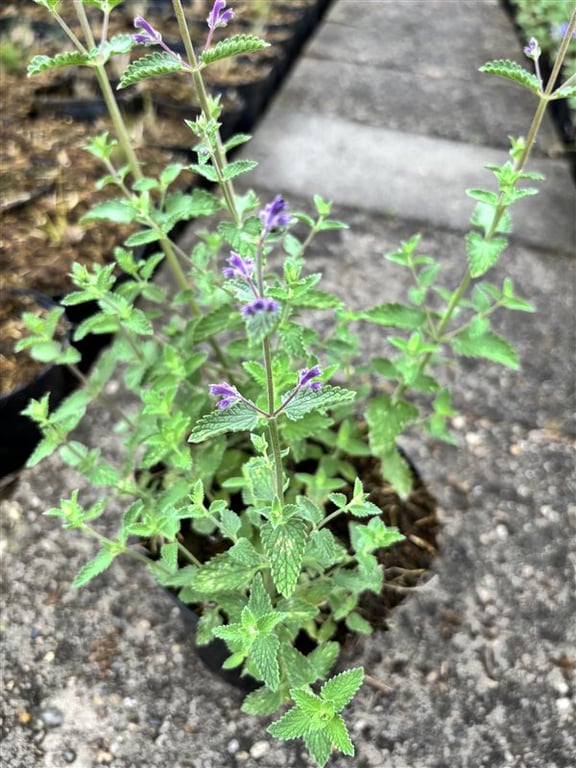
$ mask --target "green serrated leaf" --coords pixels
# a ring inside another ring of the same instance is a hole
[[[53,57],[42,55],[37,55],[32,58],[27,67],[27,74],[29,77],[46,71],[52,69],[70,66],[81,66],[89,63],[90,59],[89,55],[81,53],[77,51],[58,53]]]
[[[468,330],[464,330],[455,337],[449,341],[456,354],[466,357],[477,357],[487,359],[501,364],[514,369],[518,369],[519,365],[517,354],[511,345],[504,339],[493,332],[489,332],[480,336],[474,336],[470,334]]]
[[[280,680],[280,670],[278,660],[278,652],[280,644],[278,638],[274,635],[260,636],[255,639],[250,648],[250,659],[255,665],[257,670],[267,687],[274,691],[278,689]]]
[[[297,738],[304,736],[310,729],[310,721],[309,714],[298,707],[294,707],[284,714],[281,718],[270,725],[266,731],[278,739],[285,740]]]
[[[41,461],[54,453],[58,448],[60,444],[59,440],[54,437],[44,437],[36,446],[32,453],[28,458],[26,462],[26,467],[30,468],[37,465]]]
[[[200,568],[194,570],[186,585],[203,594],[211,596],[215,593],[241,589],[247,586],[260,566],[248,566],[244,563],[234,560],[227,552],[214,557]]]
[[[380,325],[410,329],[418,329],[426,322],[426,314],[421,310],[394,303],[386,303],[375,307],[360,314],[361,318]]]
[[[270,596],[265,588],[261,574],[256,574],[251,586],[248,606],[257,620],[272,612],[272,604]]]
[[[290,694],[296,705],[304,711],[310,716],[316,715],[322,711],[322,701],[319,696],[316,695],[307,687],[290,689]]]
[[[418,408],[405,401],[400,401],[394,404],[388,395],[379,395],[371,400],[366,410],[366,418],[369,428],[369,434],[370,446],[375,455],[380,456],[395,448],[396,439],[403,431],[408,424],[418,416]]]
[[[240,317],[229,305],[223,305],[217,309],[203,316],[196,324],[194,328],[194,340],[197,342],[203,341],[225,330],[232,330],[236,325],[240,323]]]
[[[537,95],[541,95],[542,89],[540,82],[536,76],[525,69],[517,63],[509,60],[494,60],[480,67],[479,71],[484,73],[491,74],[507,79],[511,80],[527,88]]]
[[[373,634],[373,629],[370,623],[356,612],[351,612],[345,619],[345,623],[348,629],[359,634],[368,635]]]
[[[558,88],[554,91],[551,97],[552,100],[561,99],[570,99],[576,97],[576,84],[570,84],[566,83]]]
[[[163,234],[153,229],[146,229],[130,236],[126,239],[125,244],[128,247],[135,247],[159,241],[162,237]]]
[[[497,237],[487,240],[480,234],[476,232],[469,232],[466,236],[467,255],[470,268],[471,277],[476,278],[482,275],[495,265],[508,243],[507,239]]]
[[[162,545],[161,550],[161,564],[171,572],[174,572],[178,566],[178,542],[174,541]]]
[[[214,638],[213,630],[217,627],[222,625],[222,617],[217,607],[209,607],[205,606],[201,617],[196,628],[195,638],[195,642],[197,646],[208,645]]]
[[[315,730],[307,732],[303,737],[306,747],[316,762],[319,768],[324,768],[332,753],[332,746],[331,741],[325,730]]]
[[[120,199],[108,200],[92,206],[87,213],[82,216],[80,220],[81,223],[94,220],[105,219],[118,224],[127,224],[136,220],[138,215],[137,210],[129,203]]]
[[[248,539],[241,538],[237,543],[227,551],[228,556],[233,560],[239,564],[251,568],[259,568],[263,563],[263,559]]]
[[[320,695],[324,700],[328,700],[333,704],[335,711],[341,711],[353,698],[363,682],[364,676],[364,670],[360,667],[356,667],[345,671],[335,676],[322,685]]]
[[[218,409],[202,417],[195,425],[188,439],[192,443],[199,443],[224,433],[239,431],[251,431],[257,424],[260,418],[258,413],[244,403],[238,403],[226,409]]]
[[[412,473],[408,464],[395,446],[383,451],[378,455],[382,464],[382,473],[385,479],[392,485],[394,489],[402,499],[407,499],[412,489],[413,482]]]
[[[97,555],[82,568],[73,581],[72,586],[76,588],[84,585],[98,575],[105,571],[111,564],[115,557],[115,553],[105,549],[100,551]]]
[[[336,662],[340,653],[340,644],[334,641],[321,643],[312,653],[308,655],[308,659],[313,667],[316,679],[324,679]]]
[[[118,90],[128,87],[144,80],[163,75],[170,74],[184,70],[182,62],[173,56],[165,52],[155,52],[139,59],[131,63],[127,68],[122,75],[118,86]]]
[[[474,188],[466,189],[466,194],[473,199],[477,200],[486,204],[490,206],[495,207],[498,205],[499,197],[497,193],[490,191],[482,189]]]
[[[345,562],[349,559],[346,547],[340,542],[336,538],[326,527],[319,530],[315,530],[311,533],[308,547],[307,556],[324,569],[326,569],[340,562]]]
[[[207,65],[220,60],[243,54],[250,53],[270,47],[267,42],[255,36],[247,34],[242,34],[233,36],[221,41],[201,54],[201,60],[202,64]]]
[[[270,563],[274,583],[279,592],[285,597],[290,597],[293,593],[299,578],[302,561],[307,542],[308,530],[306,524],[303,520],[292,518],[281,524],[276,526],[271,523],[265,523],[261,529],[261,538],[265,553]]]
[[[241,709],[242,713],[265,716],[274,714],[282,704],[284,698],[281,690],[276,691],[272,691],[264,686],[252,692],[244,699]]]
[[[340,715],[336,715],[326,723],[324,732],[325,736],[330,740],[331,745],[346,755],[351,756],[355,754],[354,746],[349,735],[346,725],[343,719]]]
[[[242,174],[249,172],[255,168],[259,164],[255,161],[247,160],[239,160],[226,165],[223,176],[225,181],[231,180]]]
[[[241,521],[237,514],[228,508],[224,508],[220,514],[220,527],[222,534],[228,538],[234,539],[241,525]]]
[[[351,402],[355,399],[356,395],[353,391],[326,385],[322,389],[314,391],[308,388],[301,389],[287,405],[282,411],[290,419],[296,421],[312,411],[321,411]]]
[[[218,173],[212,166],[208,165],[194,164],[190,164],[186,169],[214,183],[218,183]]]

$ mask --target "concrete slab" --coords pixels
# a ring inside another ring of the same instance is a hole
[[[255,139],[245,150],[244,156],[258,160],[259,165],[252,175],[253,183],[275,194],[279,192],[304,197],[317,193],[342,205],[462,231],[467,229],[474,203],[463,192],[468,187],[494,187],[491,174],[483,168],[488,163],[501,163],[507,159],[507,154],[490,148],[376,128],[346,119],[285,110],[278,107],[271,111],[261,126]],[[548,177],[536,199],[524,199],[512,212],[515,229],[522,240],[531,244],[573,254],[576,241],[575,207],[576,193],[565,162],[538,158],[529,166],[544,173]]]
[[[444,77],[437,73],[424,76],[407,71],[378,68],[361,63],[321,60],[306,57],[298,65],[288,84],[276,98],[276,109],[291,113],[342,118],[365,125],[397,131],[409,136],[413,134],[454,140],[474,145],[484,145],[508,150],[508,136],[526,135],[537,102],[532,94],[501,79],[478,73],[476,68],[470,77]],[[563,151],[551,122],[546,120],[535,151],[543,156],[557,156]]]
[[[524,89],[496,78],[478,74],[478,68],[488,61],[499,58],[512,59],[529,69],[532,65],[523,54],[522,46],[508,17],[497,0],[416,0],[393,2],[377,0],[342,0],[333,5],[320,34],[313,39],[278,99],[280,107],[323,114],[334,114],[390,129],[507,148],[507,135],[525,135],[535,106],[535,98]],[[537,146],[546,155],[556,156],[562,150],[551,121],[546,119]]]
[[[515,58],[514,53],[521,55],[521,47],[513,27],[498,0],[402,0],[395,2],[384,0],[341,0],[333,4],[325,18],[321,32],[312,39],[306,51],[306,57],[335,61],[344,60],[369,66],[408,72],[424,76],[439,75],[475,79],[477,67],[492,58]]]

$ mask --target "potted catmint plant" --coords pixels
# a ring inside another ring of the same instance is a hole
[[[362,667],[332,673],[347,633],[368,635],[381,626],[387,593],[421,573],[426,563],[406,567],[409,546],[429,559],[436,525],[434,502],[396,442],[405,429],[417,425],[434,438],[451,440],[447,421],[453,414],[450,394],[435,373],[448,357],[477,356],[515,368],[519,364],[513,348],[490,328],[491,315],[500,308],[530,313],[532,304],[516,295],[511,278],[496,286],[485,278],[506,247],[510,205],[537,191],[523,183],[541,178],[525,168],[548,101],[575,93],[573,81],[554,90],[554,76],[546,86],[538,76],[538,43],[533,39],[524,53],[536,63],[536,75],[509,61],[490,62],[483,69],[533,90],[539,104],[526,139],[513,139],[508,162],[490,168],[496,179],[496,190],[467,190],[477,204],[463,248],[467,258],[459,286],[448,288],[439,283],[440,264],[419,252],[417,235],[385,258],[410,272],[413,282],[406,304],[378,304],[356,312],[319,287],[322,275],[306,271],[306,252],[313,238],[346,225],[331,218],[331,204],[316,196],[311,211],[297,212],[280,195],[262,203],[253,192],[237,194],[233,180],[255,167],[249,160],[228,160],[229,152],[250,138],[240,134],[224,142],[220,136],[221,103],[206,92],[202,73],[216,61],[262,49],[267,43],[249,34],[213,41],[213,31],[225,27],[234,11],[216,0],[208,16],[207,41],[201,53],[192,48],[180,0],[172,2],[186,55],[175,53],[146,18],[135,18],[136,35],[102,47],[102,54],[144,46],[153,49],[128,65],[119,88],[174,72],[192,78],[203,113],[188,125],[197,160],[189,165],[171,164],[156,178],[135,163],[120,119],[116,124],[123,156],[110,135],[95,137],[88,148],[107,168],[104,183],[115,188],[117,196],[92,208],[85,218],[139,224],[141,229],[116,251],[116,262],[127,277],[117,282],[113,267],[73,267],[74,290],[62,303],[98,302],[99,311],[80,324],[74,335],[114,333],[114,339],[80,389],[52,412],[47,397],[30,402],[25,412],[40,426],[44,437],[29,461],[30,467],[54,452],[102,491],[102,499],[86,509],[77,491],[45,514],[60,517],[65,528],[81,530],[97,539],[101,550],[74,579],[79,587],[102,573],[122,553],[136,559],[197,615],[196,644],[209,647],[215,639],[226,644],[224,668],[250,680],[243,711],[276,717],[268,732],[282,739],[302,738],[320,767],[335,749],[351,756],[355,751],[341,713],[365,680]],[[137,405],[117,416],[125,447],[123,463],[114,463],[70,434],[118,367]],[[359,336],[365,323],[386,327],[389,352],[368,361],[359,355]],[[28,319],[33,333],[21,346],[36,350],[49,343],[66,360],[67,349],[50,337],[51,322]],[[95,523],[113,496],[125,504],[116,537],[103,536]],[[30,69],[99,61],[100,47],[86,52],[33,61]],[[170,239],[176,222],[195,220],[196,244],[187,252]],[[171,183],[187,172],[204,178],[212,188],[171,192]],[[173,290],[151,280],[162,259],[173,273]],[[315,312],[329,313],[328,333],[319,333],[309,315]],[[559,69],[576,23],[573,13],[556,64]],[[146,259],[135,257],[134,248],[144,243],[159,245]],[[91,0],[108,16],[115,2]],[[39,2],[54,11],[54,0]]]

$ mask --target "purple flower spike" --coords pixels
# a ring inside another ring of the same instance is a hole
[[[209,391],[210,395],[219,397],[221,398],[217,404],[217,407],[222,410],[227,408],[232,405],[240,399],[240,396],[237,390],[233,387],[225,382],[219,384],[209,385]]]
[[[213,7],[207,19],[207,23],[210,30],[213,31],[217,28],[224,27],[232,20],[234,13],[232,9],[224,10],[226,4],[226,0],[215,0]]]
[[[237,278],[244,279],[249,281],[252,276],[254,268],[253,260],[248,257],[242,258],[238,253],[231,251],[227,262],[230,266],[222,270],[223,275],[228,278]]]
[[[311,380],[321,375],[321,368],[317,365],[310,368],[306,368],[300,371],[297,387],[300,388],[304,387],[308,385],[311,390],[316,391],[322,388],[322,382],[317,381],[315,382]]]
[[[143,17],[137,16],[134,20],[134,27],[143,31],[132,36],[135,43],[147,45],[158,44],[163,40],[161,34],[154,29],[150,23],[146,21]]]
[[[278,302],[270,298],[259,297],[241,308],[241,311],[244,316],[252,316],[266,312],[277,312],[280,308]]]
[[[260,212],[259,216],[264,226],[264,236],[273,229],[279,227],[285,226],[290,223],[290,215],[284,212],[287,206],[282,196],[278,195],[273,202],[269,204]]]
[[[528,45],[523,48],[524,54],[529,58],[535,61],[537,61],[541,54],[541,50],[536,38],[532,37],[529,41]]]

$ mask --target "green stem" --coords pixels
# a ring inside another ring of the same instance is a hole
[[[558,75],[560,71],[571,37],[576,27],[576,8],[572,14],[567,30],[554,64],[552,73],[544,91],[541,96],[530,126],[524,148],[521,155],[515,162],[513,168],[514,172],[522,172],[530,156]],[[451,320],[455,311],[466,293],[472,280],[472,275],[468,266],[459,286],[452,295],[448,305],[436,329],[435,340],[441,342],[443,335]],[[498,202],[495,208],[491,224],[487,231],[484,240],[489,241],[494,237],[500,222],[508,206],[504,201],[504,192],[500,192]],[[407,384],[401,381],[394,391],[392,397],[393,402],[397,402],[402,396],[407,388]],[[428,351],[422,358],[418,367],[418,376],[425,370],[431,359],[432,353]]]
[[[69,27],[63,18],[58,14],[56,10],[53,10],[52,13],[55,20],[71,41],[76,49],[83,54],[87,54],[88,50],[86,48],[74,33]]]
[[[92,66],[93,68],[119,143],[126,160],[135,179],[141,179],[143,175],[137,158],[131,143],[129,133],[121,113],[103,63],[97,59]],[[86,40],[91,49],[97,47],[92,33],[82,0],[74,0],[74,8]],[[105,17],[104,31],[107,27],[107,22]]]
[[[183,545],[180,541],[176,540],[177,542],[178,549],[186,559],[197,567],[202,567],[202,563]]]
[[[124,554],[140,562],[148,567],[151,566],[159,570],[166,576],[171,576],[170,572],[156,561],[152,560],[144,555],[128,547],[123,546],[120,554]],[[103,547],[110,549],[116,549],[119,543],[104,536],[84,522],[81,526],[82,530],[90,535],[98,541]]]
[[[179,29],[188,59],[192,67],[192,76],[202,111],[207,118],[210,116],[210,108],[208,96],[200,70],[200,65],[194,50],[182,5],[181,0],[173,0],[173,5]],[[216,134],[214,152],[212,157],[214,167],[218,176],[218,182],[224,197],[227,208],[236,226],[240,226],[241,220],[236,205],[233,185],[231,181],[225,181],[224,172],[227,166],[226,156],[219,131]]]
[[[128,163],[131,172],[135,180],[141,180],[143,176],[137,156],[132,146],[128,130],[119,108],[112,88],[103,64],[98,63],[93,67],[108,111],[114,127],[115,133],[125,158]]]

